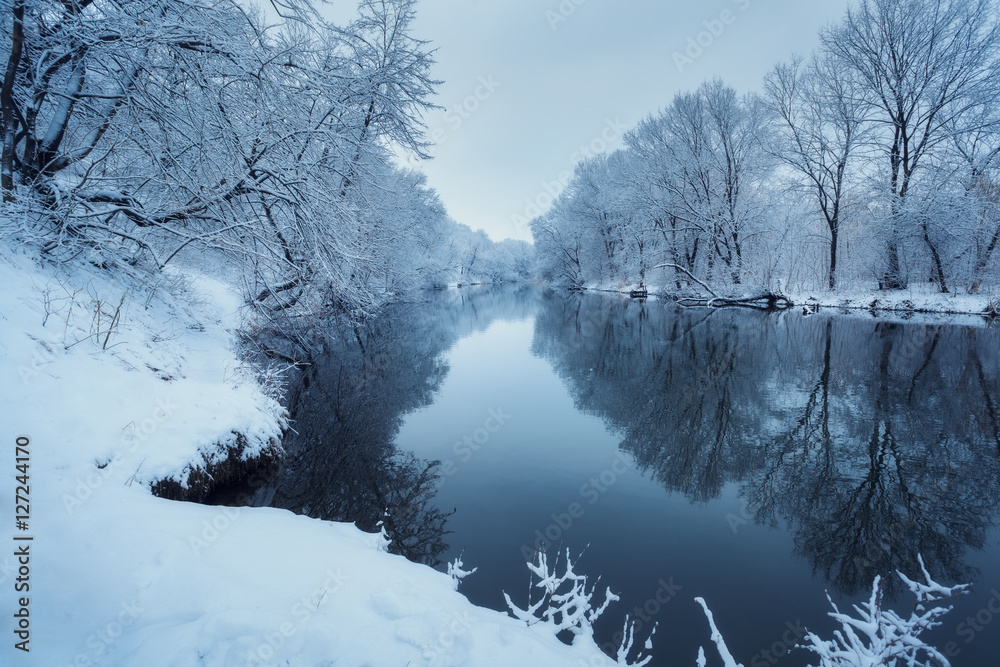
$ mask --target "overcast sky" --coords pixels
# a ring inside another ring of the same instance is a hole
[[[758,89],[764,73],[794,53],[808,54],[818,43],[818,29],[844,16],[849,0],[710,0],[703,2],[672,0],[498,0],[420,0],[415,35],[437,47],[434,77],[443,80],[436,102],[447,110],[432,112],[426,120],[437,141],[433,160],[420,165],[453,218],[498,239],[510,237],[531,240],[527,226],[515,222],[537,213],[530,203],[548,204],[547,193],[583,154],[580,148],[618,147],[621,131],[668,104],[677,92],[693,89],[706,79],[720,77],[741,92]],[[330,11],[337,18],[353,13],[353,0],[338,0]]]

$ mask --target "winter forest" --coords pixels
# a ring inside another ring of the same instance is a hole
[[[1000,149],[1000,25],[992,2],[864,2],[822,33],[817,51],[775,66],[758,93],[742,94],[719,78],[683,94],[628,132],[620,149],[584,160],[550,210],[530,222],[536,248],[512,241],[495,242],[452,221],[420,173],[398,167],[400,153],[426,157],[423,117],[433,105],[432,47],[410,33],[415,4],[382,0],[361,3],[356,21],[344,27],[326,24],[309,4],[274,5],[285,20],[277,30],[251,9],[234,2],[13,3],[3,16],[12,44],[2,91],[4,139],[2,180],[5,202],[46,254],[74,253],[84,246],[119,261],[162,268],[181,252],[210,248],[237,259],[262,311],[369,312],[398,292],[458,282],[526,280],[532,275],[567,286],[644,283],[677,293],[703,282],[731,290],[746,285],[776,291],[928,285],[939,293],[988,291],[996,284],[996,247],[1000,238],[996,173]]]
[[[308,2],[274,5],[284,20],[275,27],[257,10],[236,2],[12,2],[3,14],[4,28],[12,43],[3,86],[3,193],[8,216],[23,221],[23,234],[55,258],[85,252],[151,271],[161,269],[181,253],[217,252],[242,266],[241,282],[263,314],[370,313],[394,294],[456,282],[525,280],[530,272],[528,244],[490,239],[450,220],[438,198],[421,174],[395,167],[394,150],[423,155],[427,147],[421,117],[430,107],[435,85],[430,47],[410,33],[416,3],[396,0],[365,0],[354,23],[342,27],[326,23]]]
[[[822,30],[819,49],[775,66],[759,93],[741,94],[721,78],[708,81],[696,90],[679,94],[663,110],[645,119],[627,134],[622,149],[581,162],[566,189],[547,213],[531,222],[542,277],[567,285],[645,283],[676,293],[703,282],[729,290],[745,285],[777,291],[871,287],[892,290],[923,283],[940,292],[963,291],[978,293],[997,283],[995,252],[1000,233],[996,171],[1000,148],[998,96],[1000,92],[1000,24],[995,4],[986,0],[962,2],[893,2],[877,0],[860,3],[839,23]]]
[[[1000,649],[1000,190],[1000,0],[844,0],[832,19],[803,31],[798,0],[613,3],[561,0],[528,9],[533,0],[348,0],[0,0],[0,418],[1,666],[49,666],[646,667],[982,667]],[[498,210],[493,191],[522,191],[546,153],[585,141],[583,119],[601,123],[600,104],[546,108],[573,88],[623,107],[624,131],[575,152],[556,181],[541,179],[525,215]],[[448,106],[442,71],[467,60],[475,95]],[[524,78],[480,73],[497,42]],[[736,59],[753,60],[765,40],[782,46],[751,81]],[[448,180],[432,169],[445,143],[464,161]],[[471,173],[480,179],[464,200],[454,190]],[[621,85],[644,89],[643,103],[620,95]],[[661,50],[662,62],[643,61],[647,41]]]

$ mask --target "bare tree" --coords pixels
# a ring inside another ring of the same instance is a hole
[[[716,279],[716,267],[722,264],[729,282],[740,285],[743,280],[745,245],[759,230],[760,214],[754,194],[769,173],[769,165],[761,157],[762,139],[766,131],[764,108],[755,97],[740,98],[732,88],[716,80],[704,84],[696,92],[677,95],[668,109],[644,121],[626,136],[626,142],[650,167],[654,186],[664,191],[668,209],[659,215],[657,223],[674,242],[683,238],[686,248],[680,252],[676,244],[670,252],[671,258],[694,272],[701,248],[704,274],[710,281]],[[686,262],[678,262],[682,254],[686,255]]]
[[[954,178],[961,186],[961,205],[957,207],[971,226],[969,230],[968,249],[973,258],[968,292],[978,294],[1000,239],[1000,183],[997,178],[1000,167],[1000,112],[996,109],[994,100],[983,101],[976,113],[977,119],[972,129],[964,132],[954,132],[952,138],[958,165],[955,170]]]
[[[776,67],[765,79],[765,89],[773,110],[777,114],[779,129],[778,141],[771,151],[803,178],[829,231],[829,248],[828,285],[831,290],[836,289],[839,242],[846,198],[847,169],[864,131],[864,109],[858,97],[852,75],[830,59],[814,56],[807,64],[798,58]]]
[[[876,143],[886,156],[885,169],[880,175],[888,197],[889,227],[886,248],[886,266],[880,282],[882,288],[897,289],[907,285],[900,258],[900,242],[912,222],[931,256],[935,278],[942,292],[948,291],[942,258],[929,232],[926,216],[917,222],[904,219],[906,199],[923,164],[932,152],[956,132],[966,131],[966,114],[983,100],[995,98],[1000,37],[996,0],[862,0],[856,8],[850,9],[841,24],[821,32],[823,50],[864,85],[863,98],[883,130],[876,135]]]
[[[359,4],[359,18],[340,33],[350,55],[347,61],[352,69],[352,83],[348,90],[349,114],[345,119],[351,139],[356,146],[355,156],[343,176],[341,196],[345,195],[357,168],[367,140],[388,141],[425,158],[428,144],[423,136],[423,113],[436,107],[429,100],[440,82],[431,78],[429,71],[435,60],[427,42],[412,37],[412,23],[415,17],[416,0],[361,0]]]

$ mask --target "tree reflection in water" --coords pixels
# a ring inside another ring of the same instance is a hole
[[[580,410],[603,418],[610,429],[623,435],[622,447],[665,488],[698,503],[718,497],[726,484],[738,483],[749,514],[760,524],[786,523],[793,534],[797,551],[843,595],[864,591],[877,573],[897,587],[894,571],[918,572],[916,557],[920,552],[934,576],[948,581],[973,581],[978,575],[962,562],[967,548],[980,549],[996,517],[1000,492],[1000,430],[998,424],[1000,349],[997,330],[943,325],[926,326],[829,315],[769,314],[731,310],[680,310],[664,304],[548,293],[539,311],[533,350],[551,362],[570,389]]]
[[[286,436],[286,457],[266,488],[257,496],[256,503],[283,508],[326,520],[355,522],[364,531],[375,532],[385,510],[391,550],[415,561],[437,566],[447,546],[445,541],[447,513],[434,505],[439,462],[420,460],[411,453],[399,451],[393,442],[405,415],[430,403],[448,371],[443,355],[459,338],[487,327],[499,315],[510,315],[512,308],[533,309],[534,293],[522,288],[450,290],[429,295],[425,301],[390,306],[367,326],[338,321],[327,323],[327,349],[315,358],[288,395],[293,430]]]

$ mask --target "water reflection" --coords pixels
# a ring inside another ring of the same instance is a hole
[[[680,310],[662,304],[548,293],[537,319],[533,352],[549,361],[570,389],[580,410],[601,418],[622,437],[622,446],[665,488],[700,503],[718,497],[726,484],[739,483],[746,510],[734,520],[788,527],[799,553],[842,594],[851,595],[867,589],[875,575],[918,571],[916,555],[921,552],[931,572],[945,581],[973,581],[977,574],[962,562],[966,550],[983,548],[987,529],[995,523],[1000,495],[1000,433],[997,410],[1000,388],[997,331],[943,325],[930,327],[824,315],[768,314],[730,310]],[[885,577],[893,596],[897,577]]]
[[[327,325],[328,348],[314,359],[288,395],[293,430],[286,439],[286,456],[267,488],[258,495],[256,502],[327,520],[355,522],[364,531],[375,532],[387,509],[386,527],[392,543],[389,549],[415,561],[436,565],[447,546],[445,542],[447,513],[433,503],[439,472],[438,461],[426,461],[397,448],[393,441],[405,415],[431,403],[448,369],[443,355],[458,339],[485,328],[499,316],[530,316],[536,302],[535,293],[525,288],[510,288],[453,290],[429,294],[425,301],[395,305],[366,327],[335,320]]]

